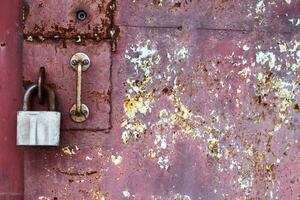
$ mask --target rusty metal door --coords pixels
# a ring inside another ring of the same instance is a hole
[[[152,200],[282,199],[287,200],[300,199],[299,167],[300,107],[299,79],[300,55],[300,0],[212,0],[208,1],[196,0],[71,0],[65,1],[25,0],[24,12],[23,73],[25,87],[33,83],[41,65],[46,68],[48,81],[56,89],[58,109],[63,115],[61,146],[57,148],[26,148],[25,159],[25,199],[80,199],[119,200],[123,199]],[[91,59],[91,67],[83,76],[83,100],[90,108],[90,116],[85,123],[74,123],[69,116],[69,107],[75,103],[76,75],[69,65],[71,56],[78,51],[87,53]],[[80,12],[87,14],[82,21],[78,16]]]

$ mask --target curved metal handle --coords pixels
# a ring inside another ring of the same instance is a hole
[[[90,66],[90,60],[88,56],[85,54],[80,52],[73,55],[70,62],[71,67],[77,72],[76,92],[76,103],[71,107],[70,111],[70,115],[73,121],[78,122],[83,122],[87,119],[89,115],[89,111],[88,107],[84,104],[83,104],[81,99],[82,85],[82,72],[86,71]]]

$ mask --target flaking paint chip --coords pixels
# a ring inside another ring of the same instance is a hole
[[[116,165],[118,165],[122,163],[123,158],[119,155],[118,156],[112,155],[111,158],[112,162]]]
[[[122,193],[125,198],[129,198],[131,195],[129,191],[128,190],[124,190]]]

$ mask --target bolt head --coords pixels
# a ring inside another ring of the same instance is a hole
[[[88,114],[87,110],[82,110],[82,113],[86,116]]]
[[[78,61],[74,59],[72,60],[71,61],[72,66],[73,65],[77,65],[78,63]]]
[[[83,61],[83,65],[89,65],[90,61],[88,59],[84,59]]]
[[[76,111],[75,110],[71,110],[70,113],[72,116],[76,115]]]

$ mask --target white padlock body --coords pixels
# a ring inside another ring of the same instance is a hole
[[[59,112],[45,111],[19,111],[17,115],[17,145],[43,146],[59,146],[60,131],[61,115]]]

